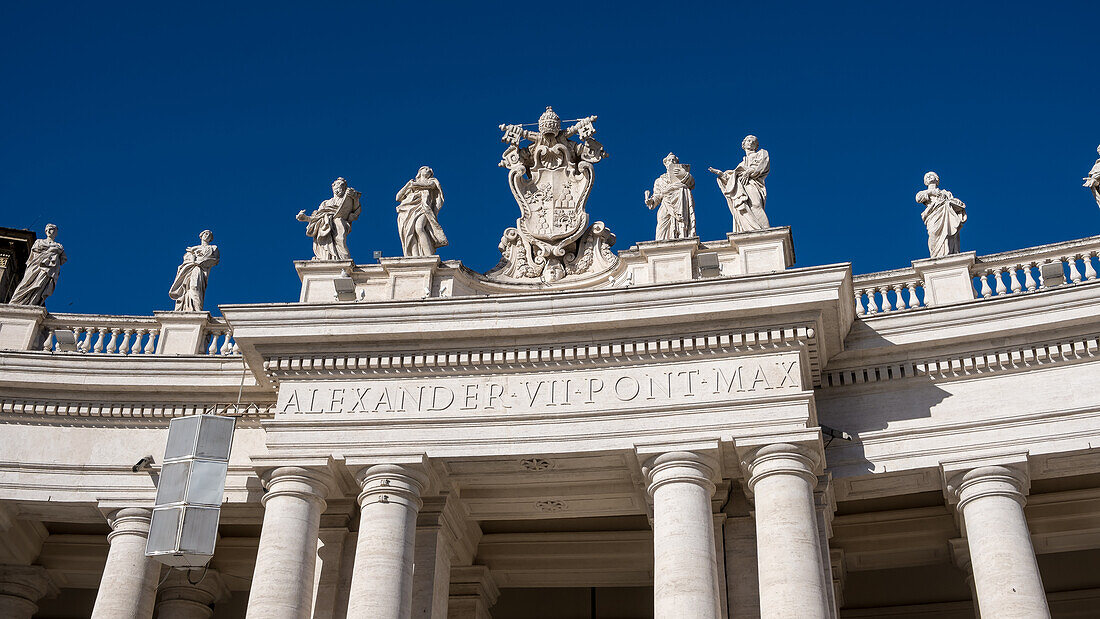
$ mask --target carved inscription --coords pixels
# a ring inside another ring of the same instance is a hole
[[[277,410],[278,415],[422,413],[493,412],[540,412],[566,409],[637,408],[689,402],[711,402],[762,397],[783,391],[802,390],[802,376],[797,354],[785,354],[741,360],[686,363],[668,366],[476,377],[442,377],[434,379],[386,379],[359,381],[321,381],[305,383],[286,382],[281,386]]]

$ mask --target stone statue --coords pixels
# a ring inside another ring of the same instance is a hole
[[[186,248],[182,263],[177,269],[177,273],[168,294],[175,302],[175,311],[202,311],[210,270],[219,263],[220,254],[217,246],[211,244],[213,236],[211,230],[204,230],[200,235],[200,244]]]
[[[1100,159],[1097,159],[1092,168],[1084,179],[1084,183],[1083,186],[1090,188],[1093,194],[1098,206],[1100,206]],[[1097,151],[1098,155],[1100,155],[1100,146],[1098,146]]]
[[[594,180],[593,164],[608,156],[600,143],[593,138],[595,116],[579,119],[570,127],[563,129],[561,118],[548,106],[537,123],[538,131],[526,130],[523,125],[500,125],[503,134],[502,141],[509,144],[499,165],[509,170],[509,186],[522,212],[515,227],[506,229],[499,246],[502,256],[500,263],[485,275],[491,280],[518,283],[546,283],[598,274],[610,268],[618,261],[609,248],[614,242],[614,236],[601,221],[590,224],[585,208]]]
[[[707,169],[718,176],[717,182],[726,199],[733,218],[733,232],[737,233],[768,229],[770,225],[765,211],[766,193],[765,180],[770,170],[770,159],[767,151],[759,148],[758,140],[754,135],[747,135],[741,144],[746,154],[741,163],[733,170],[721,171],[711,167]]]
[[[657,214],[656,241],[690,238],[696,236],[694,201],[691,192],[694,188],[694,179],[690,173],[690,165],[682,164],[674,154],[670,153],[662,160],[667,171],[655,180],[652,193],[645,191],[645,203],[651,210],[659,206]]]
[[[58,230],[56,225],[50,223],[45,226],[45,238],[34,240],[23,277],[13,293],[10,303],[15,305],[44,306],[46,298],[52,294],[55,289],[61,266],[67,259],[62,245],[55,240]]]
[[[962,225],[966,220],[965,204],[949,191],[939,188],[940,179],[936,173],[930,171],[925,174],[923,179],[927,188],[916,194],[916,202],[926,205],[921,215],[927,229],[930,258],[939,258],[960,252],[960,240],[959,235]]]
[[[406,183],[395,197],[399,203],[396,208],[398,216],[398,228],[405,257],[436,255],[438,248],[448,245],[448,241],[438,221],[438,214],[444,199],[440,184],[430,167],[422,166],[415,177]]]
[[[307,222],[306,234],[313,239],[314,260],[351,260],[350,253],[347,246],[347,236],[351,229],[351,223],[357,219],[361,212],[360,198],[361,193],[347,186],[346,180],[342,177],[336,179],[332,185],[333,197],[322,202],[315,211],[307,216],[305,210],[300,211],[297,216],[298,221]]]

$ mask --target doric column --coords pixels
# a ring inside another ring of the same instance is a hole
[[[662,454],[650,460],[645,468],[647,490],[653,501],[654,573],[654,619],[689,617],[695,619],[717,619],[721,618],[711,502],[715,487],[717,464],[712,458],[692,452],[677,451]]]
[[[490,610],[499,596],[499,591],[491,574],[488,567],[477,565],[452,568],[449,595],[448,613],[445,619],[491,619]]]
[[[210,619],[213,615],[213,604],[228,598],[230,593],[217,570],[211,569],[195,569],[193,570],[173,570],[158,588],[158,598],[156,609],[158,619]]]
[[[449,504],[447,495],[426,498],[418,514],[415,538],[412,614],[413,619],[447,619],[449,590],[454,538],[451,529]]]
[[[40,566],[0,565],[0,617],[7,619],[30,619],[38,610],[37,603],[41,598],[57,594],[57,589],[49,577],[45,568]]]
[[[320,517],[326,506],[325,498],[332,484],[331,477],[319,470],[288,466],[277,468],[266,473],[262,478],[267,491],[261,500],[265,511],[246,615],[249,619],[307,619],[310,615],[312,603]]]
[[[110,546],[91,619],[149,619],[153,613],[161,564],[145,556],[145,548],[150,527],[151,510],[144,508],[124,508],[113,511],[108,517],[112,530],[107,537]]]
[[[818,479],[816,474],[819,458],[815,451],[798,445],[778,443],[758,448],[745,455],[742,464],[748,476],[748,488],[754,497],[760,598],[760,616],[764,619],[798,617],[802,619],[826,619],[829,615],[827,594],[824,590],[823,564],[814,494]]]
[[[978,610],[978,603],[968,545],[966,538],[953,538],[949,542],[952,557],[956,565],[965,575],[965,581],[970,592],[975,619],[980,619],[980,614]]]
[[[1002,464],[980,465],[973,468],[958,464],[943,465],[950,502],[955,503],[968,546],[980,616],[1000,619],[1050,617],[1048,607],[1023,509],[1029,484],[1026,458]]]
[[[412,604],[414,552],[417,514],[422,505],[421,494],[427,483],[426,475],[411,467],[396,465],[376,465],[365,469],[356,476],[363,489],[358,497],[361,513],[361,518],[349,597],[348,616],[378,619],[410,619]]]
[[[317,564],[315,570],[315,587],[312,619],[332,619],[338,616],[336,608],[340,597],[340,580],[346,543],[349,533],[347,526],[326,526],[324,520],[328,517],[324,514],[318,536],[319,544],[317,552]]]
[[[750,514],[740,516],[728,516],[723,526],[726,570],[728,609],[729,617],[733,619],[755,619],[760,616],[758,575],[757,568],[756,529],[754,519]]]
[[[836,598],[833,584],[832,563],[830,554],[829,541],[832,536],[832,522],[836,507],[831,485],[831,474],[818,476],[818,483],[814,493],[818,532],[818,537],[822,558],[822,584],[826,597],[828,616],[834,619],[839,617],[839,604]]]

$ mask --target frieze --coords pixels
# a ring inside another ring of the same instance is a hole
[[[785,353],[661,365],[481,376],[443,376],[431,379],[415,378],[381,378],[373,380],[286,382],[281,386],[275,413],[277,417],[408,414],[419,415],[457,415],[483,412],[504,413],[543,413],[572,411],[653,408],[684,403],[715,403],[801,392],[807,382],[797,351]]]

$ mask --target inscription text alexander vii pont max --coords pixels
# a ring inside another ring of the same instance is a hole
[[[509,375],[338,381],[283,382],[277,407],[278,414],[323,414],[442,413],[462,411],[527,412],[559,410],[563,407],[586,409],[639,407],[678,402],[713,402],[759,397],[780,390],[800,390],[802,384],[797,355],[774,355],[745,361],[729,360],[634,368],[581,370],[551,373],[530,373]]]

